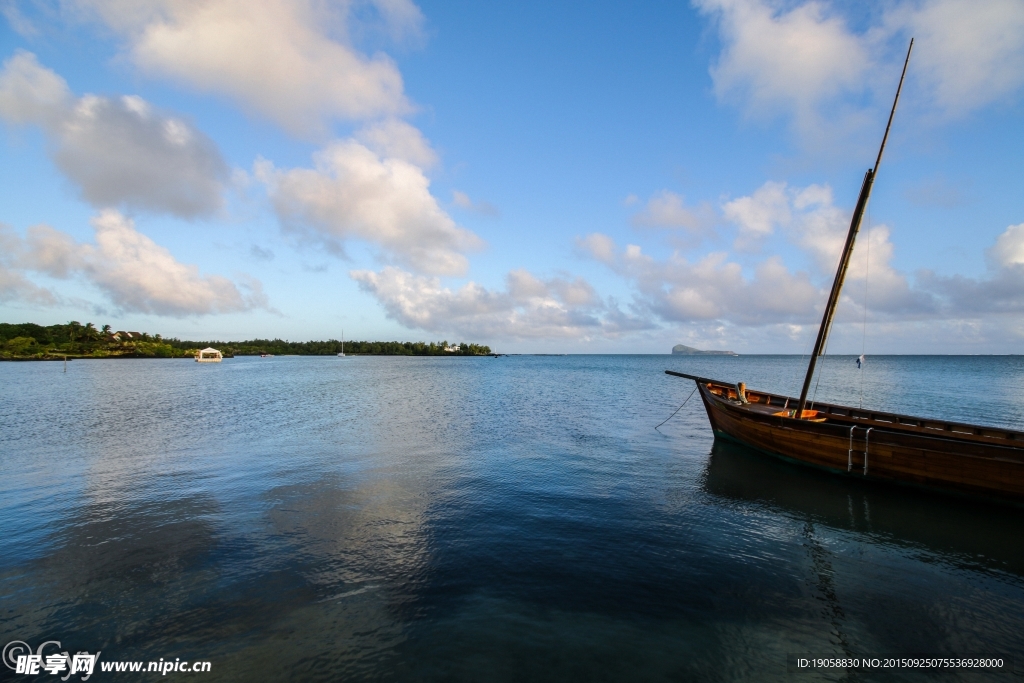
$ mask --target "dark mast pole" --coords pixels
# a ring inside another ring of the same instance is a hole
[[[857,236],[894,117],[913,45],[913,39],[911,39],[897,91],[874,167],[866,172],[837,271],[818,333],[794,417],[801,418],[805,408],[807,396],[814,373],[817,359],[822,353],[830,330]]]

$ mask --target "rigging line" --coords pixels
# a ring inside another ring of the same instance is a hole
[[[805,346],[801,355],[800,365],[802,366],[806,365],[806,361],[807,351],[806,346]],[[798,391],[799,389],[799,381],[798,379],[797,390]]]
[[[667,422],[679,412],[686,404],[694,394],[699,386],[695,385],[694,389],[684,402],[667,418],[661,423],[654,428],[657,430],[663,425]]]
[[[865,266],[864,298],[863,303],[864,311],[862,327],[862,349],[861,358],[863,359],[866,349],[866,323],[868,308],[868,293],[871,239],[871,231],[872,221],[870,204],[867,205],[867,220],[868,228],[866,236],[867,240]],[[864,376],[864,363],[862,360],[859,367],[860,383],[860,391],[859,408],[863,408]]]
[[[806,345],[802,347],[802,352],[800,364],[802,366],[806,365],[806,360],[814,344],[814,340],[813,337],[809,337]],[[796,391],[798,392],[800,387],[799,383],[799,379],[797,379],[798,382]],[[795,392],[794,395],[798,395]]]
[[[816,373],[815,384],[810,403],[813,405],[816,400],[816,396],[821,378],[824,373],[828,357],[827,352],[828,347],[831,340],[831,335],[826,338],[820,354],[821,360],[822,358],[820,367],[816,368]]]
[[[813,395],[812,393],[811,404],[813,405],[816,399],[816,395],[821,378],[824,372],[828,356],[827,355],[827,350],[830,339],[826,339],[821,354],[822,361],[821,363],[821,367],[817,369],[817,375]]]
[[[815,386],[811,399],[811,405],[815,402],[818,388],[827,358],[827,349],[831,338],[831,334],[825,338],[824,344],[819,355],[822,359],[821,366],[816,368]],[[838,270],[840,266],[843,256],[840,252],[835,264],[834,270]],[[838,301],[837,306],[838,309]]]

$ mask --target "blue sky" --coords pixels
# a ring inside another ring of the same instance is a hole
[[[810,347],[863,173],[873,162],[910,36],[917,40],[904,93],[851,269],[829,350],[852,353],[1024,353],[1024,6],[1017,0],[976,3],[947,0],[852,3],[715,0],[651,3],[295,2],[75,0],[32,2],[0,1],[0,320],[49,324],[73,319],[185,338],[346,338],[472,341],[510,352],[666,352],[677,343],[749,353],[802,353]]]

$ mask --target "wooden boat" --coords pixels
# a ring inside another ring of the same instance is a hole
[[[695,380],[715,435],[786,460],[867,479],[926,487],[955,493],[978,495],[1024,505],[1024,432],[921,418],[823,403],[806,404],[817,359],[824,349],[859,228],[890,129],[913,46],[911,42],[890,116],[874,167],[867,170],[799,399],[760,391],[748,391],[743,385],[666,370],[667,374]]]
[[[786,460],[859,477],[1024,502],[1024,432],[929,419],[816,402],[797,419],[792,408],[799,400],[767,392],[745,390],[744,386],[667,370],[668,374],[696,381],[715,435]]]

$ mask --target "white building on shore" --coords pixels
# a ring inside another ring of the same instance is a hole
[[[196,353],[195,361],[202,363],[221,362],[223,357],[220,351],[211,347],[208,347]]]

